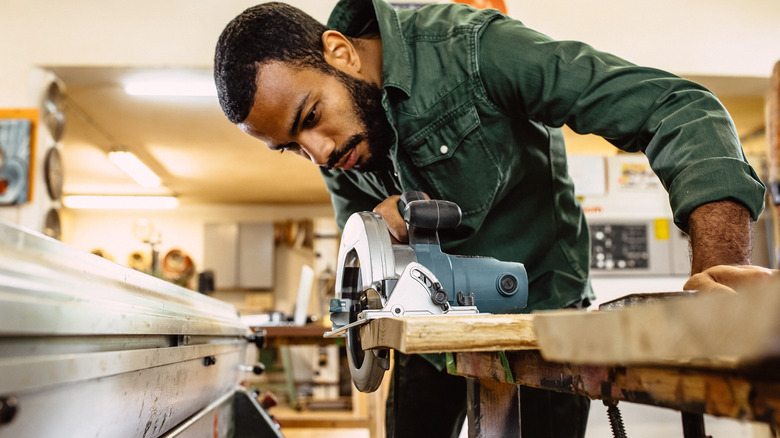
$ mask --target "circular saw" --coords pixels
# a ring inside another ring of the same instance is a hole
[[[370,212],[356,212],[347,220],[342,235],[336,275],[336,297],[330,300],[330,311],[332,330],[326,333],[326,337],[345,336],[350,373],[355,387],[362,392],[372,392],[378,389],[385,371],[389,368],[389,349],[363,350],[359,328],[373,319],[385,317],[448,316],[483,313],[518,313],[527,305],[528,283],[526,271],[522,263],[500,261],[493,258],[450,255],[441,251],[437,230],[452,229],[460,224],[461,212],[457,204],[447,201],[426,199],[421,192],[407,192],[402,195],[399,208],[407,224],[409,244],[392,244],[386,223],[380,215]]]

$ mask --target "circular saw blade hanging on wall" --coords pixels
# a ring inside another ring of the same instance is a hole
[[[59,240],[61,239],[61,226],[60,215],[57,209],[51,208],[46,214],[44,221],[44,225],[43,234],[52,238]]]
[[[63,136],[65,127],[64,100],[64,96],[62,88],[57,81],[53,81],[49,85],[43,99],[42,106],[42,115],[43,121],[54,141],[59,142]]]
[[[44,164],[45,181],[50,198],[55,201],[59,200],[62,196],[63,184],[63,172],[61,155],[56,145],[51,147],[47,152]]]

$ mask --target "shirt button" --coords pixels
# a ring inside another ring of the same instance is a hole
[[[442,145],[440,148],[441,155],[442,154],[446,154],[448,151],[448,146],[446,145]]]

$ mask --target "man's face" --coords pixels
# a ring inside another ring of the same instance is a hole
[[[334,69],[331,75],[312,68],[296,68],[279,61],[266,64],[259,71],[254,105],[248,117],[237,125],[246,133],[264,142],[272,150],[291,151],[323,167],[372,171],[389,165],[388,151],[394,139],[394,133],[386,118],[381,102],[381,92],[377,86]]]

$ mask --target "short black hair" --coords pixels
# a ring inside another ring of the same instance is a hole
[[[236,17],[225,27],[218,40],[215,52],[214,67],[214,75],[219,101],[223,111],[230,121],[236,124],[246,119],[253,105],[256,92],[256,76],[261,67],[270,61],[283,61],[299,67],[312,67],[325,71],[330,71],[330,65],[325,61],[323,53],[322,36],[328,28],[301,10],[283,3],[269,2],[249,8]]]

